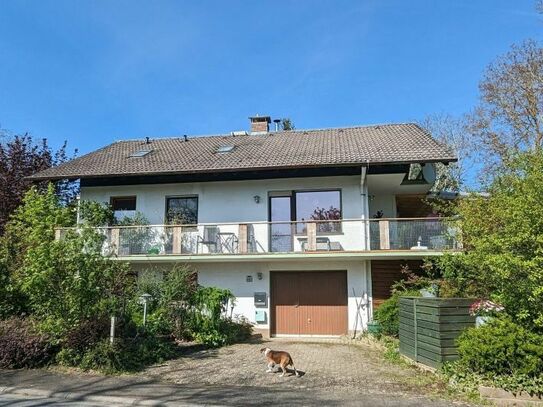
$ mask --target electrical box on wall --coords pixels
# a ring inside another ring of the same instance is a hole
[[[267,305],[267,293],[265,292],[255,292],[254,295],[254,305],[257,307],[266,307]]]
[[[260,323],[266,323],[267,321],[266,315],[266,311],[264,310],[256,310],[255,313],[255,322]]]

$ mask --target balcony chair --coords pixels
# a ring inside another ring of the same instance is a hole
[[[200,246],[207,246],[209,253],[217,253],[219,247],[220,241],[219,234],[219,230],[218,226],[204,226],[203,236],[197,236],[197,253],[200,253]]]

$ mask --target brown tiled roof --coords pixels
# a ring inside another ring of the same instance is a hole
[[[436,141],[424,130],[415,124],[388,124],[382,125],[311,130],[282,131],[256,135],[224,135],[203,137],[175,138],[152,139],[148,145],[144,140],[119,141],[53,168],[35,174],[30,178],[37,179],[85,178],[140,175],[197,173],[244,170],[291,168],[375,164],[409,163],[416,162],[448,162],[457,160],[452,150]],[[151,149],[151,153],[139,158],[129,156],[137,151]],[[233,150],[226,153],[217,153],[219,146],[234,146]]]

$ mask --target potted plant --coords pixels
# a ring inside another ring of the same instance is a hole
[[[381,332],[381,327],[379,322],[375,320],[371,320],[373,321],[369,321],[367,325],[367,330],[369,334],[375,335],[379,335]]]
[[[422,297],[426,297],[433,298],[438,297],[439,293],[439,285],[435,283],[433,283],[428,286],[424,288],[421,288],[419,291]]]
[[[485,324],[494,317],[500,312],[504,310],[502,306],[491,301],[481,299],[476,301],[471,305],[469,314],[476,317],[476,325],[477,327],[481,326]]]

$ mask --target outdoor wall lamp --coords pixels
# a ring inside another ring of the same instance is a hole
[[[254,202],[257,204],[259,204],[261,199],[259,195],[255,195],[254,197],[253,195]]]

